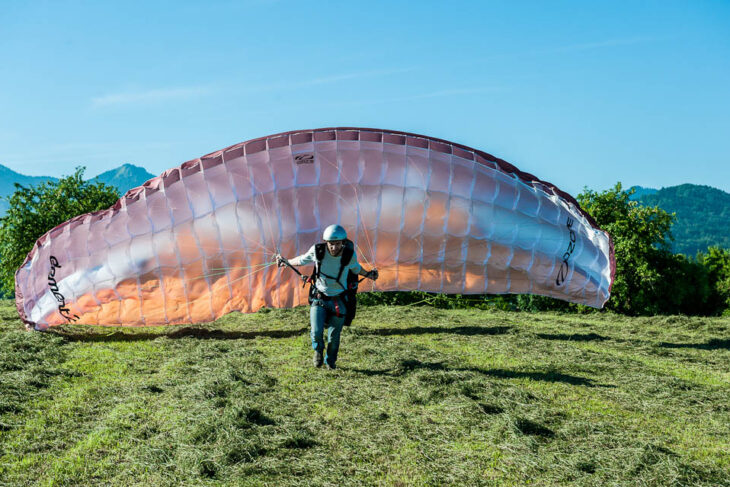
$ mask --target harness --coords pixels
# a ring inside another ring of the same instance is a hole
[[[356,312],[357,300],[356,295],[358,287],[360,281],[358,275],[348,271],[344,292],[337,296],[333,297],[329,297],[318,291],[315,284],[320,275],[334,280],[341,285],[340,279],[346,266],[348,266],[354,255],[354,243],[346,238],[340,259],[340,266],[337,276],[331,276],[321,271],[321,265],[325,256],[326,248],[326,243],[319,243],[315,245],[315,265],[312,273],[308,280],[310,284],[309,295],[310,306],[315,299],[326,300],[334,300],[336,313],[338,317],[342,316],[337,298],[341,298],[345,308],[344,313],[345,319],[344,326],[349,326],[354,318]]]

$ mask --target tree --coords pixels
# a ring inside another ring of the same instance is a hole
[[[622,313],[634,315],[641,314],[654,314],[663,311],[657,299],[664,284],[662,272],[662,267],[667,261],[671,236],[670,230],[674,216],[656,206],[649,208],[629,199],[635,190],[623,191],[621,183],[617,183],[614,188],[599,193],[586,189],[576,198],[581,206],[595,219],[599,226],[612,236],[616,260],[616,274],[612,289],[612,296],[607,304],[607,308]]]
[[[102,183],[92,183],[83,180],[84,167],[80,167],[71,175],[63,178],[56,182],[52,181],[26,187],[16,183],[16,191],[8,198],[9,208],[5,216],[0,219],[0,289],[7,297],[14,294],[14,276],[17,269],[23,262],[38,238],[54,227],[78,215],[108,208],[118,200],[119,194],[116,188]]]

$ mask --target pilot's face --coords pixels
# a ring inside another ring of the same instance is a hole
[[[344,242],[340,240],[337,240],[333,241],[327,241],[326,243],[328,252],[333,256],[338,256],[342,251],[344,246]]]

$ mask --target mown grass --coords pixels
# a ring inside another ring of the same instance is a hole
[[[581,315],[375,306],[362,307],[353,326],[345,331],[337,371],[313,369],[306,328],[307,309],[278,310],[247,315],[232,314],[214,323],[197,326],[128,330],[74,326],[47,333],[25,332],[10,301],[0,304],[0,485],[269,485],[273,486],[352,485],[511,485],[730,486],[730,319],[673,317],[629,318],[607,314]]]

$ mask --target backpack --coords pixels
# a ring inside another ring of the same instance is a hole
[[[359,283],[359,276],[353,273],[348,270],[345,291],[340,295],[346,308],[344,326],[349,326],[356,315],[357,299],[356,295]],[[322,273],[320,268],[326,252],[326,243],[319,243],[315,245],[315,267],[309,279],[310,284],[309,295],[309,305],[315,299],[316,289],[316,281]],[[340,259],[340,268],[337,276],[331,276],[324,274],[327,278],[334,279],[339,283],[344,269],[350,262],[354,255],[354,243],[346,238]]]

